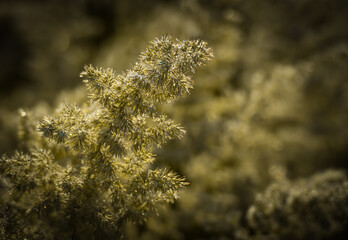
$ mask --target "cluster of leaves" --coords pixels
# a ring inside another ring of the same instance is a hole
[[[348,198],[348,180],[346,174],[342,172],[328,170],[326,172],[314,175],[308,179],[302,180],[298,180],[293,183],[286,179],[282,179],[270,185],[265,192],[257,196],[255,203],[249,208],[247,216],[248,223],[250,228],[253,233],[253,239],[306,239],[310,238],[317,239],[345,239],[347,232],[347,222],[348,208],[347,204]]]
[[[87,65],[81,75],[89,91],[89,101],[81,106],[65,104],[61,105],[53,116],[45,117],[36,127],[44,139],[34,141],[34,146],[28,154],[17,153],[14,157],[3,157],[0,162],[1,179],[7,183],[7,197],[2,200],[5,207],[2,213],[23,219],[22,224],[15,228],[29,238],[43,239],[112,239],[123,236],[122,229],[126,222],[142,223],[150,213],[156,212],[163,204],[174,201],[178,196],[178,190],[187,184],[183,179],[166,169],[151,169],[150,165],[155,161],[154,148],[159,147],[168,140],[181,138],[184,132],[182,128],[164,115],[158,112],[158,104],[168,103],[189,92],[192,87],[191,75],[197,68],[212,58],[212,53],[205,42],[200,40],[188,41],[175,40],[168,36],[164,36],[151,42],[149,47],[142,53],[132,69],[118,76],[112,69],[93,68]],[[22,112],[22,125],[21,134],[29,139],[30,129],[25,132],[27,114]],[[1,233],[10,239],[13,230],[3,227]]]

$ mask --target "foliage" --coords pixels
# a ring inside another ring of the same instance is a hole
[[[80,106],[63,103],[52,116],[44,117],[36,127],[44,139],[38,138],[32,128],[26,112],[21,112],[21,136],[29,142],[30,153],[26,154],[17,152],[13,157],[2,157],[0,164],[0,171],[7,196],[2,198],[2,225],[1,234],[8,239],[14,239],[18,236],[34,239],[114,239],[123,235],[122,229],[126,222],[142,223],[150,213],[156,212],[163,204],[173,202],[178,196],[178,191],[186,184],[182,178],[166,169],[151,169],[150,165],[155,161],[154,148],[159,147],[168,140],[181,138],[184,132],[182,128],[164,115],[158,112],[158,104],[168,103],[189,92],[192,87],[191,74],[213,56],[206,43],[200,40],[188,41],[173,40],[169,35],[151,42],[149,47],[142,53],[133,68],[118,76],[112,69],[95,68],[87,65],[81,74],[89,93],[89,101]],[[22,220],[13,226],[14,219]]]
[[[56,20],[61,12],[65,21],[33,21],[18,7],[11,11],[12,17],[17,11],[15,29],[23,29],[24,23],[31,26],[19,40],[48,37],[52,41],[29,42],[30,49],[40,45],[40,52],[50,48],[50,42],[56,47],[64,47],[66,33],[69,37],[71,46],[56,59],[52,51],[37,55],[37,62],[23,54],[18,54],[35,66],[25,76],[30,77],[46,90],[42,93],[35,91],[36,99],[56,98],[52,91],[60,87],[69,86],[74,80],[72,72],[87,59],[95,65],[117,67],[117,71],[126,69],[128,62],[134,61],[138,57],[137,49],[154,37],[167,33],[191,39],[200,38],[207,40],[214,48],[215,60],[205,69],[196,73],[198,80],[189,98],[182,98],[173,104],[163,104],[158,109],[176,122],[180,122],[187,132],[182,139],[169,141],[164,148],[153,148],[152,154],[157,154],[152,169],[169,167],[184,176],[190,184],[180,194],[180,198],[174,204],[158,209],[159,216],[147,214],[147,223],[139,225],[125,224],[128,239],[306,239],[345,239],[348,215],[346,211],[348,135],[348,87],[347,83],[348,47],[347,14],[348,2],[344,0],[281,0],[247,0],[190,0],[168,1],[154,0],[144,3],[138,0],[116,1],[103,0],[101,5],[92,4],[93,16],[86,12],[85,4],[93,1],[87,0],[69,4],[75,18],[69,19],[65,11],[59,11],[64,5],[56,2],[57,12],[45,10],[45,4],[25,9],[34,14],[53,15]],[[43,143],[31,121],[44,113],[51,116],[51,107],[45,103],[38,103],[34,110],[21,112],[19,135],[26,143],[28,148],[49,148],[62,166],[73,163],[79,165],[79,155],[67,153],[65,145],[71,142],[70,135],[64,140],[65,144],[58,144],[46,139]],[[4,204],[0,212],[8,219],[6,229],[14,236],[22,236],[24,228],[20,209]],[[14,135],[9,130],[15,127],[14,112],[0,110],[0,127],[6,130],[6,136],[0,133],[1,148],[6,149]],[[86,104],[85,94],[83,89],[67,90],[56,100],[69,98],[90,115],[96,103]],[[28,94],[19,94],[3,100],[2,104],[7,107],[25,100]],[[9,179],[2,179],[0,191],[2,199],[9,199],[8,190],[11,186]],[[33,28],[40,32],[47,29],[49,37],[36,34]],[[18,61],[18,66],[10,67],[21,72],[23,62]],[[93,96],[98,105],[108,104]],[[106,15],[98,13],[102,8],[107,9]],[[39,233],[32,223],[32,232]],[[112,93],[101,92],[105,97]],[[129,140],[122,138],[122,144]]]
[[[262,194],[258,195],[254,204],[249,208],[247,216],[248,224],[254,233],[253,239],[306,239],[310,238],[317,239],[345,239],[347,232],[347,222],[348,208],[347,204],[348,198],[348,181],[347,177],[343,172],[329,171],[323,173],[314,175],[308,179],[291,182],[286,179],[282,179],[270,185]]]

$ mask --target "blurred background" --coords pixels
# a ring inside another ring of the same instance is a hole
[[[38,119],[51,111],[61,101],[80,102],[85,100],[84,90],[79,75],[85,64],[113,68],[120,73],[132,65],[149,41],[164,34],[169,34],[179,39],[202,39],[208,42],[215,55],[214,60],[194,76],[196,83],[191,95],[175,103],[163,107],[163,111],[186,129],[187,133],[182,142],[173,141],[157,151],[157,165],[169,167],[187,178],[190,183],[176,204],[165,209],[160,216],[153,216],[144,226],[129,226],[128,233],[130,239],[308,239],[344,239],[348,228],[348,184],[346,175],[348,146],[348,1],[342,0],[97,0],[2,1],[0,7],[0,154],[11,154],[21,146],[18,136],[18,108],[29,109]]]

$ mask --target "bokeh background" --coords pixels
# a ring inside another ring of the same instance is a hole
[[[0,7],[0,154],[11,154],[22,146],[18,138],[18,108],[28,109],[38,119],[51,111],[60,101],[79,102],[85,100],[85,93],[79,75],[85,64],[113,68],[120,73],[129,68],[150,40],[166,33],[180,39],[204,39],[214,51],[215,59],[195,75],[195,87],[191,94],[178,102],[163,107],[163,111],[186,128],[187,133],[182,141],[173,141],[157,151],[157,165],[169,167],[185,177],[191,183],[181,194],[181,199],[141,226],[129,226],[127,235],[131,239],[308,239],[345,239],[348,227],[348,183],[346,174],[348,151],[348,2],[344,0],[93,0],[10,1],[2,0]]]

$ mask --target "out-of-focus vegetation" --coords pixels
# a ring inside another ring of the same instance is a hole
[[[179,38],[198,38],[206,40],[214,50],[215,60],[205,69],[197,72],[195,88],[190,96],[177,103],[164,106],[163,110],[188,131],[182,142],[172,141],[158,151],[158,166],[168,166],[186,177],[190,184],[181,194],[181,199],[141,226],[130,225],[127,233],[130,239],[309,239],[345,239],[348,227],[348,192],[347,179],[348,131],[346,126],[348,122],[348,2],[344,0],[263,0],[247,0],[117,1],[39,1],[35,4],[24,1],[0,2],[0,28],[7,33],[2,38],[1,75],[0,151],[9,153],[19,146],[16,139],[16,116],[18,107],[31,107],[31,111],[38,117],[49,112],[56,99],[80,102],[83,98],[82,90],[72,90],[81,82],[76,77],[84,64],[92,63],[99,66],[113,67],[118,71],[125,70],[149,40],[167,33]]]

